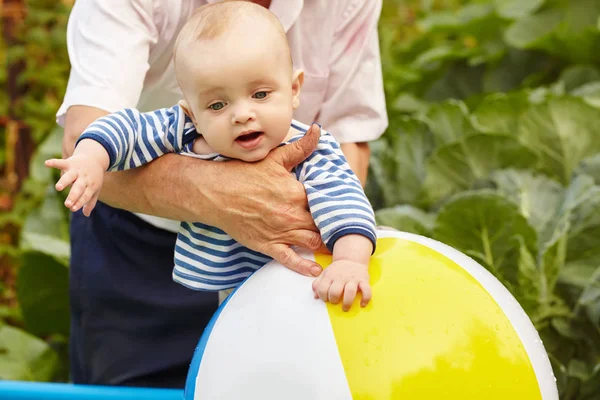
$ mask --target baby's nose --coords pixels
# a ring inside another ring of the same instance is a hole
[[[255,115],[253,111],[248,107],[238,107],[234,112],[232,122],[234,124],[242,124],[252,120],[255,119]]]

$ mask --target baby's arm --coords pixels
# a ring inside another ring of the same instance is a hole
[[[358,179],[354,174],[343,155],[338,144],[330,134],[323,132],[316,151],[295,169],[296,177],[304,184],[307,194],[310,210],[324,242],[333,255],[333,262],[313,283],[314,296],[336,304],[343,299],[343,310],[349,310],[359,289],[362,293],[361,306],[365,307],[371,297],[371,289],[369,285],[368,264],[376,243],[376,237],[374,213]]]
[[[84,214],[88,215],[94,207],[102,185],[103,173],[108,170],[123,170],[141,166],[169,152],[179,152],[187,142],[191,142],[198,136],[192,123],[178,106],[170,108],[147,113],[141,113],[134,109],[125,109],[98,119],[87,128],[77,142],[74,155],[65,160],[47,160],[46,166],[62,169],[63,175],[55,187],[60,191],[72,183],[73,187],[64,205],[76,212],[84,205]]]
[[[45,166],[56,168],[62,170],[62,176],[56,184],[56,190],[60,191],[72,184],[74,184],[64,204],[68,208],[74,212],[83,207],[83,211],[84,215],[89,216],[97,201],[102,186],[104,173],[108,168],[110,159],[108,154],[102,145],[93,140],[86,139],[81,141],[77,146],[72,156],[64,160],[60,159],[50,159],[45,162]]]

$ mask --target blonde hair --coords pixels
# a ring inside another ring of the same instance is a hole
[[[273,26],[282,37],[285,43],[286,49],[289,53],[289,48],[283,27],[278,19],[274,14],[264,7],[246,0],[224,0],[217,3],[207,4],[197,8],[181,30],[177,38],[174,48],[174,59],[176,60],[180,47],[195,42],[205,40],[212,40],[218,38],[230,28],[233,22],[245,19],[258,23],[262,20],[264,20]]]

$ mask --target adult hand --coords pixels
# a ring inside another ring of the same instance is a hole
[[[321,132],[319,126],[314,124],[307,132],[303,138],[288,145],[276,148],[263,160],[253,163],[234,161],[226,162],[214,176],[209,189],[213,209],[219,211],[212,216],[203,216],[202,220],[223,230],[240,243],[254,250],[270,256],[288,268],[306,276],[318,276],[323,269],[316,263],[302,258],[290,246],[297,246],[313,250],[323,248],[321,238],[309,210],[304,186],[289,173],[293,168],[308,157],[316,148]]]

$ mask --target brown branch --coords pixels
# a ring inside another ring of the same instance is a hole
[[[31,129],[18,117],[17,108],[18,101],[26,92],[28,88],[18,83],[18,78],[25,68],[25,60],[20,61],[7,65],[7,90],[9,101],[8,114],[2,121],[6,127],[6,144],[7,160],[4,181],[8,184],[9,190],[13,194],[18,191],[23,181],[29,174],[29,162],[33,153],[34,145],[31,135]],[[23,45],[18,36],[19,25],[23,23],[26,13],[24,0],[3,0],[0,4],[2,17],[3,39],[7,47],[19,46]]]

